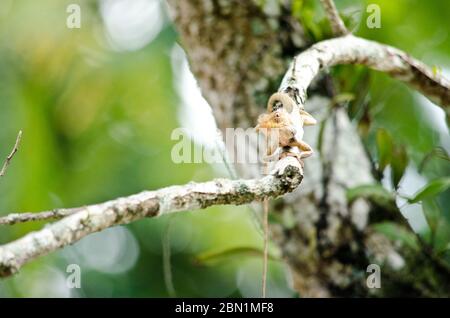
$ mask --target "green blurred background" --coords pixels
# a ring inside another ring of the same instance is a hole
[[[183,53],[176,44],[177,34],[170,22],[163,4],[152,0],[63,1],[59,0],[2,0],[0,4],[0,161],[8,154],[20,129],[24,130],[22,144],[5,177],[0,179],[0,215],[18,211],[36,211],[94,203],[151,189],[194,181],[204,181],[216,177],[229,177],[224,167],[204,164],[174,164],[171,159],[171,149],[176,142],[170,139],[172,130],[180,126],[195,127],[200,122],[186,115],[195,106],[189,105],[189,76],[183,67]],[[259,297],[261,287],[261,235],[254,223],[249,208],[229,206],[140,221],[92,235],[74,245],[26,265],[17,276],[0,281],[0,297],[103,297],[232,296]],[[377,158],[381,142],[393,144],[394,159],[385,172],[391,176],[384,184],[390,190],[400,182],[400,190],[411,195],[430,180],[450,175],[450,168],[444,155],[432,155],[440,149],[446,154],[450,148],[448,129],[443,112],[425,99],[387,76],[356,67],[339,67],[332,70],[343,99],[349,96],[348,107],[372,155]],[[446,74],[450,68],[450,2],[441,0],[351,1],[336,1],[348,24],[359,35],[399,47]],[[318,1],[294,1],[312,41],[328,37],[329,31]],[[268,292],[273,297],[297,297],[290,284],[289,274],[276,249],[272,245]],[[450,197],[447,191],[428,204],[440,213],[439,245],[447,259],[450,239]],[[44,222],[0,227],[0,245],[16,239],[31,231],[43,228]],[[430,235],[421,204],[404,207],[417,231]],[[382,25],[381,29],[368,29],[365,24],[367,3],[376,3],[381,7]],[[82,289],[68,289],[66,285],[66,266],[77,263],[82,269]],[[81,5],[81,29],[66,28],[67,7],[71,2]],[[417,168],[431,152],[420,173]],[[361,104],[369,110],[360,112]]]

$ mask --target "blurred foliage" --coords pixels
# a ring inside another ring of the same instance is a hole
[[[178,126],[179,102],[170,55],[176,40],[176,33],[168,22],[151,42],[136,50],[117,50],[110,44],[98,1],[79,0],[82,10],[82,29],[66,29],[68,0],[2,0],[0,10],[0,158],[6,157],[20,128],[24,133],[21,149],[4,178],[0,180],[0,214],[16,211],[35,211],[88,204],[168,185],[207,180],[221,174],[204,164],[174,164],[170,158],[172,130]],[[254,225],[247,207],[214,207],[200,213],[193,212],[141,221],[93,235],[70,247],[30,263],[16,276],[0,282],[0,296],[148,297],[167,296],[260,296],[262,238]],[[427,181],[421,193],[406,194],[406,204],[420,204],[428,225],[420,234],[450,263],[450,197],[447,178],[450,174],[448,127],[437,124],[436,108],[404,85],[384,75],[361,67],[343,66],[332,69],[338,93],[334,103],[346,106],[361,134],[385,188],[372,184],[348,192],[351,200],[359,196],[382,198],[388,203],[405,197],[405,176],[410,168]],[[450,69],[450,37],[448,23],[449,1],[379,0],[368,1],[346,0],[336,3],[347,23],[358,35],[396,46],[444,72]],[[317,0],[293,0],[293,13],[302,23],[311,42],[330,37],[330,28]],[[286,269],[274,246],[271,255],[268,288],[269,296],[294,296]],[[377,230],[413,248],[417,247],[416,237],[397,228],[397,224],[386,223],[377,224]],[[6,243],[42,226],[42,222],[0,228],[0,243]],[[66,267],[73,262],[82,268],[82,289],[68,290],[65,284]],[[383,25],[380,29],[368,29],[365,24],[367,13],[364,7],[370,2],[380,5]]]

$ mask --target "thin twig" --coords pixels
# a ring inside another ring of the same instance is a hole
[[[19,148],[21,140],[22,134],[22,130],[20,130],[17,136],[15,144],[11,152],[7,157],[0,171],[0,177],[4,176],[9,165],[14,156],[17,152]]]
[[[338,12],[333,0],[320,0],[330,22],[332,31],[335,36],[342,36],[348,34],[349,34],[349,32],[346,27]]]
[[[263,203],[263,209],[264,213],[263,217],[264,231],[264,237],[263,258],[263,264],[262,285],[262,298],[266,297],[267,278],[268,266],[268,245],[269,237],[268,239],[269,227],[268,221],[269,207],[269,203],[267,198],[266,198]]]
[[[269,230],[269,225],[268,221],[269,211],[269,201],[266,197],[263,202],[263,229],[264,233],[263,254],[263,262],[262,285],[262,298],[266,298],[267,281],[268,263],[268,252]],[[264,175],[268,174],[268,164],[266,161],[264,164]],[[266,137],[266,149],[269,150],[269,144],[268,137]],[[295,67],[295,58],[294,60],[294,69]],[[268,156],[270,153],[268,150]]]
[[[164,276],[164,280],[168,294],[172,298],[176,297],[176,292],[174,287],[172,271],[171,258],[170,232],[171,226],[173,222],[174,215],[169,215],[165,229],[163,234],[162,243],[163,268]]]
[[[77,212],[82,210],[84,208],[73,208],[69,209],[55,209],[51,211],[47,211],[35,213],[32,212],[14,213],[8,215],[0,218],[0,225],[13,225],[19,223],[34,221],[42,221],[52,219],[60,219],[73,214]]]

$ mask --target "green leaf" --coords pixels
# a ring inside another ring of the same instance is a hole
[[[433,246],[435,249],[437,253],[442,253],[444,252],[448,249],[450,249],[450,224],[443,218],[439,218],[437,223],[436,226],[434,237]]]
[[[351,202],[358,198],[365,198],[378,203],[383,206],[390,205],[394,204],[394,196],[380,184],[370,184],[366,185],[361,185],[347,190],[347,198],[349,202]]]
[[[428,183],[426,186],[416,193],[414,197],[408,200],[409,203],[416,203],[430,197],[436,196],[442,192],[446,191],[450,186],[450,177],[446,177],[442,178],[436,179]]]
[[[392,174],[391,174],[394,187],[397,188],[399,183],[403,176],[409,161],[406,151],[405,147],[401,146],[398,146],[394,148],[394,149],[391,161]]]
[[[226,249],[218,251],[214,251],[206,252],[196,256],[194,260],[196,264],[201,265],[207,265],[219,261],[223,261],[229,258],[256,257],[263,257],[263,252],[261,249],[253,247],[236,247],[234,248]],[[268,258],[274,260],[279,259],[279,256],[275,255],[274,253],[270,253],[270,248]]]
[[[424,170],[426,165],[434,158],[442,159],[443,160],[450,161],[450,158],[445,149],[441,147],[434,147],[432,151],[425,155],[420,164],[418,170],[420,174],[423,170]]]
[[[415,250],[419,250],[419,246],[417,238],[415,234],[409,230],[393,222],[384,222],[378,223],[373,225],[374,230],[385,235],[389,239],[393,241],[398,241],[407,246]]]
[[[434,199],[424,199],[422,203],[422,209],[429,226],[431,230],[432,236],[435,233],[441,214],[440,208]]]
[[[376,136],[376,140],[378,152],[378,159],[379,171],[383,171],[387,165],[391,162],[392,155],[393,143],[392,139],[390,135],[387,131],[383,129],[379,129],[377,132]]]
[[[340,104],[349,102],[354,100],[355,98],[355,94],[347,92],[344,92],[334,96],[332,101],[333,105],[338,105]]]

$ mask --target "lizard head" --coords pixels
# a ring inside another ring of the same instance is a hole
[[[283,109],[289,113],[293,111],[295,106],[295,102],[288,94],[284,93],[274,93],[270,98],[268,102],[267,109],[269,113],[278,110],[282,108]]]

